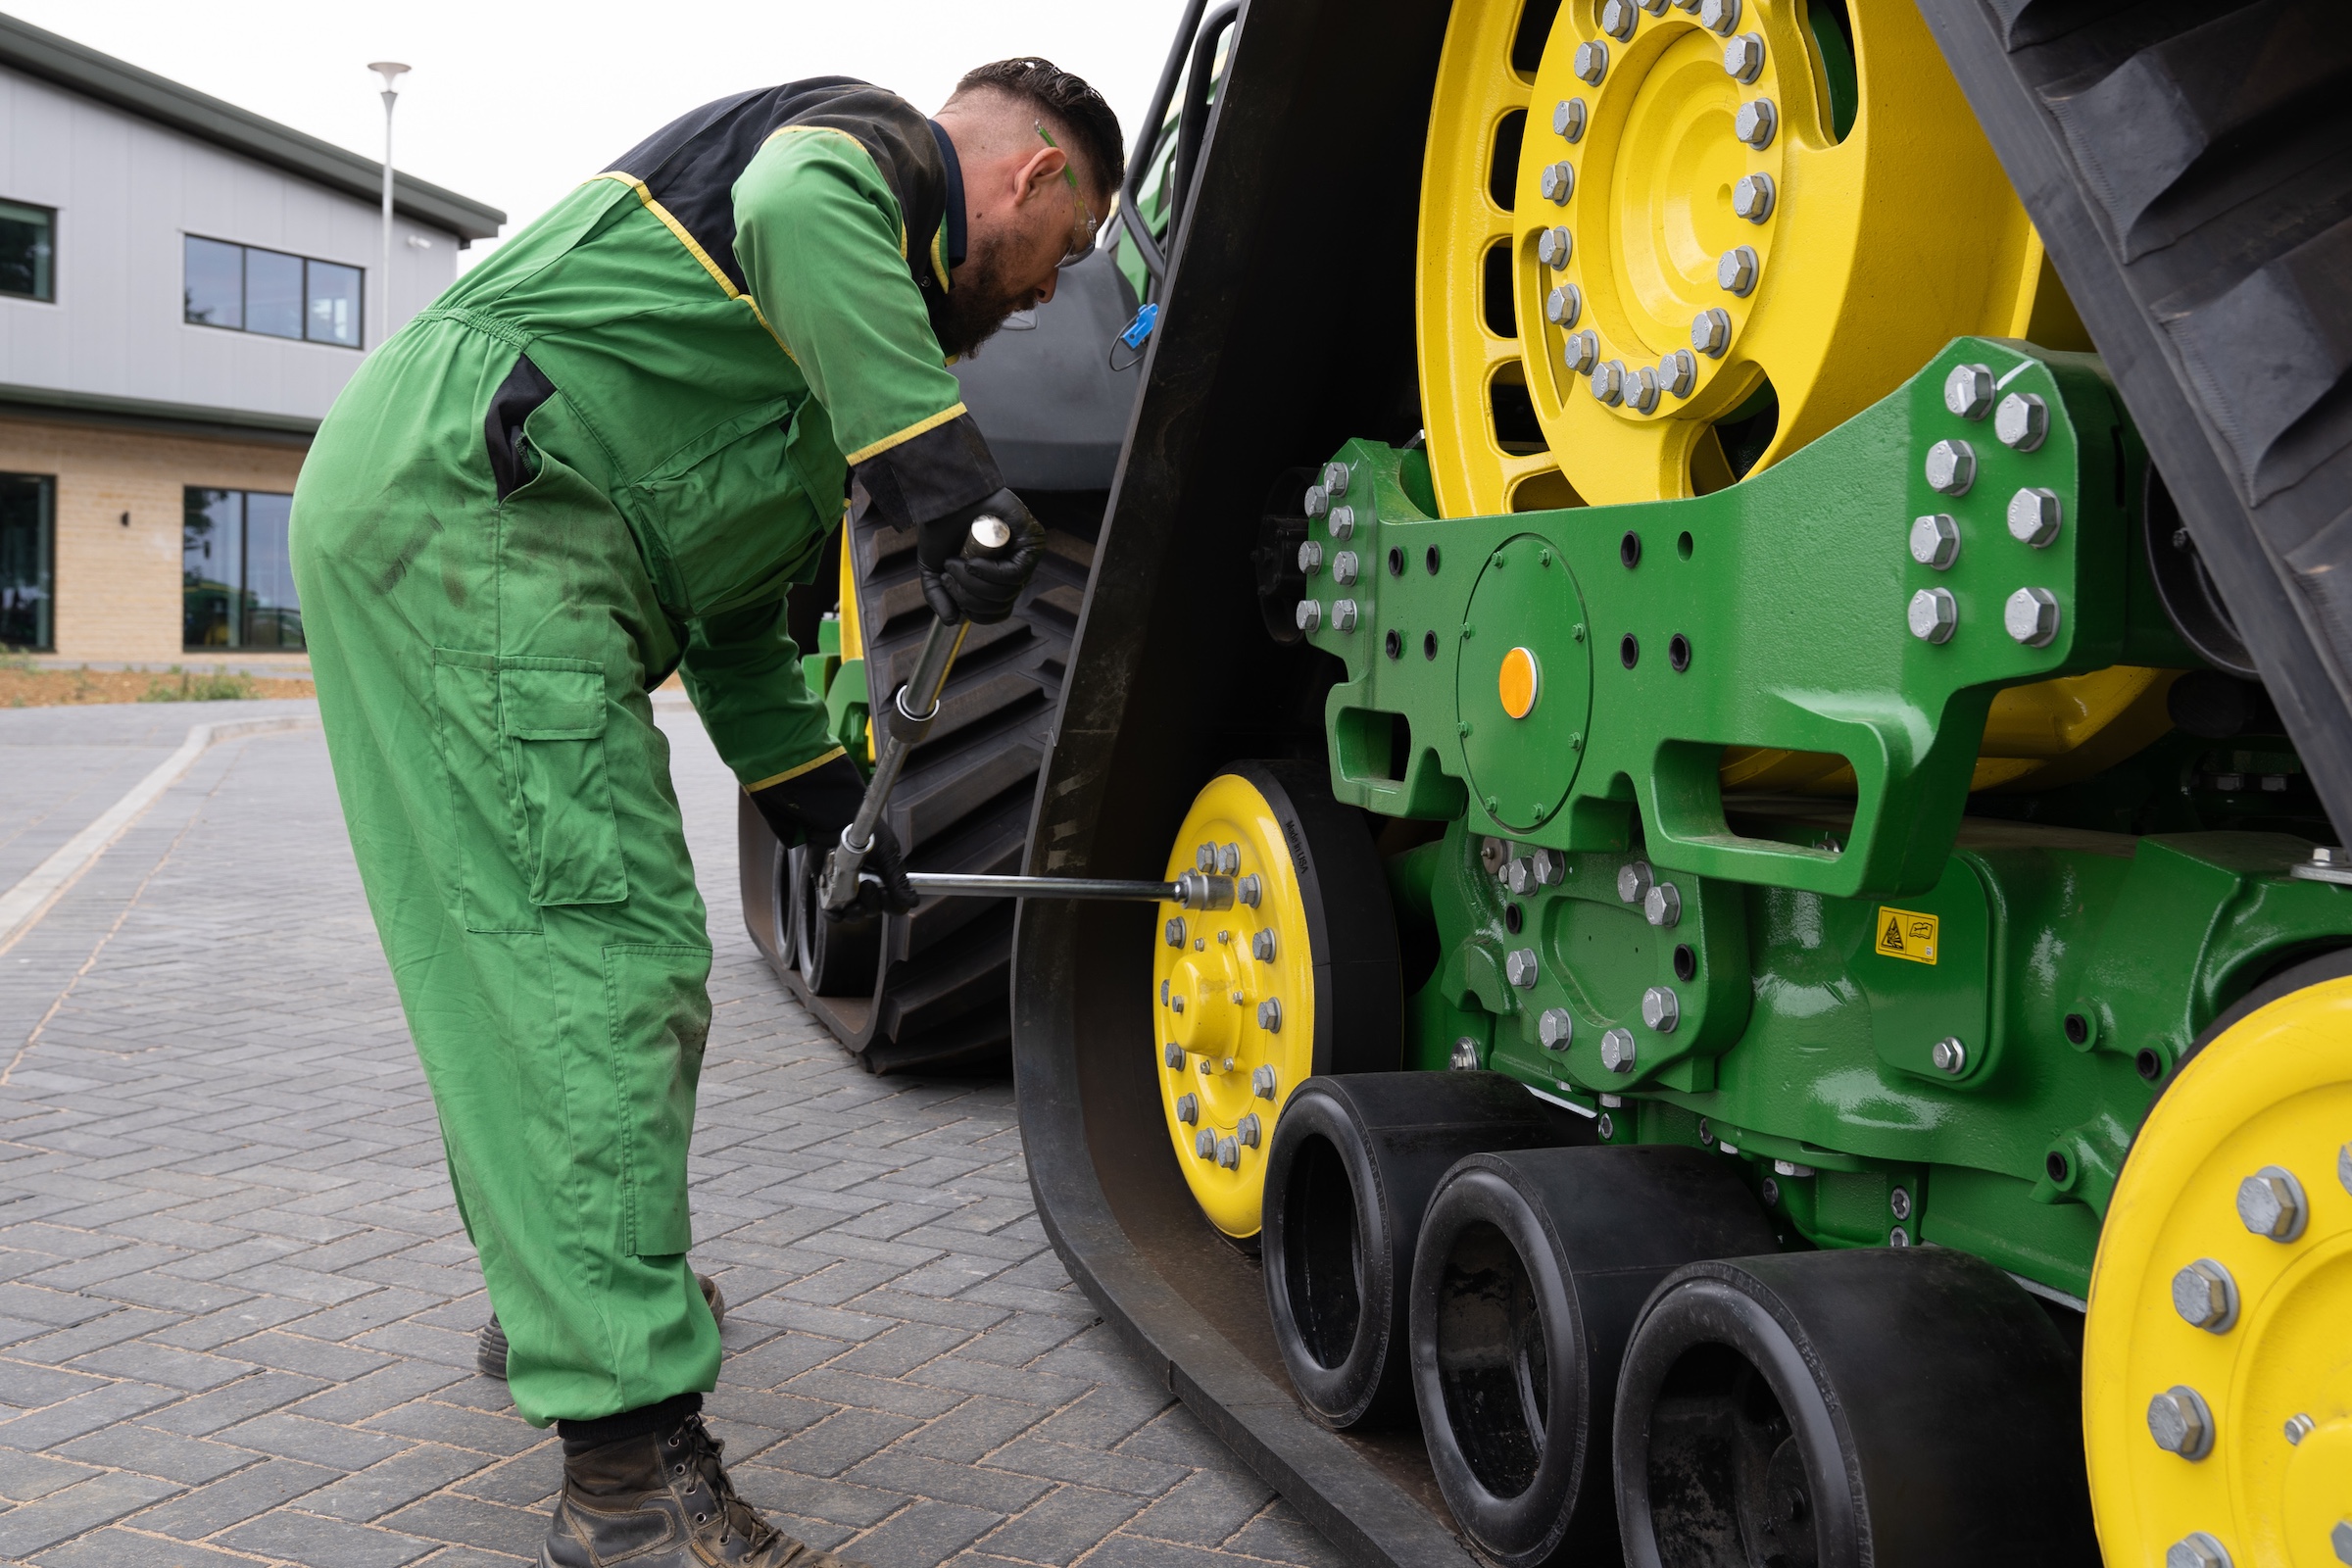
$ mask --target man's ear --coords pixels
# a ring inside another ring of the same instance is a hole
[[[1032,197],[1046,192],[1061,181],[1063,172],[1068,166],[1067,156],[1059,149],[1041,145],[1018,170],[1015,182],[1016,200],[1023,203]]]

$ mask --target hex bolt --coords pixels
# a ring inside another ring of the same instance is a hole
[[[1239,1164],[1239,1145],[1236,1139],[1229,1137],[1218,1141],[1215,1150],[1216,1162],[1220,1167],[1228,1169],[1237,1169]]]
[[[1215,869],[1216,856],[1216,845],[1211,842],[1198,846],[1196,852],[1196,868],[1204,873],[1213,873]]]
[[[1323,616],[1323,610],[1320,603],[1312,600],[1302,600],[1296,609],[1295,618],[1300,632],[1313,633],[1321,627]]]
[[[1533,860],[1528,857],[1516,857],[1507,862],[1502,873],[1502,880],[1512,894],[1524,898],[1535,892],[1538,886]]]
[[[1449,1064],[1453,1070],[1478,1070],[1481,1066],[1479,1044],[1473,1037],[1458,1037],[1451,1050]]]
[[[1598,345],[1596,333],[1589,330],[1569,335],[1563,346],[1564,363],[1572,372],[1590,374],[1598,364]]]
[[[1350,465],[1335,461],[1326,465],[1321,475],[1321,481],[1330,498],[1335,502],[1347,494],[1351,478]]]
[[[2251,1234],[2280,1243],[2290,1243],[2302,1237],[2310,1209],[2299,1181],[2281,1166],[2268,1165],[2240,1183],[2235,1203],[2240,1219]]]
[[[1757,99],[1743,102],[1736,112],[1734,129],[1738,139],[1757,151],[1765,150],[1773,141],[1777,128],[1777,110],[1770,99]]]
[[[1573,328],[1581,316],[1582,308],[1581,290],[1575,284],[1563,283],[1548,291],[1545,303],[1545,318],[1564,329]]]
[[[1739,25],[1742,8],[1740,0],[1701,0],[1696,15],[1701,24],[1720,35],[1730,35]]]
[[[1692,318],[1690,340],[1693,350],[1719,360],[1727,350],[1731,335],[1731,322],[1728,313],[1720,308],[1711,308],[1700,312]]]
[[[2055,492],[2047,488],[2028,487],[2017,491],[2009,502],[2006,514],[2008,530],[2015,539],[2036,549],[2045,548],[2057,538],[2062,522],[2062,502]]]
[[[2348,1565],[2352,1565],[2352,1519],[2337,1522],[2330,1534],[2330,1544],[2339,1562]]]
[[[1613,1028],[1604,1033],[1600,1046],[1600,1055],[1603,1066],[1609,1071],[1620,1074],[1630,1072],[1636,1066],[1637,1053],[1635,1040],[1630,1031],[1622,1028]]]
[[[1554,132],[1572,144],[1580,141],[1587,123],[1588,112],[1586,101],[1579,96],[1557,101],[1553,112],[1552,121]]]
[[[2167,1547],[2164,1568],[2232,1568],[2231,1559],[2223,1544],[2209,1533],[2195,1532]]]
[[[1670,883],[1660,882],[1650,888],[1643,900],[1643,912],[1647,923],[1656,928],[1665,929],[1678,925],[1682,914],[1682,901],[1677,887]]]
[[[1556,225],[1543,231],[1538,238],[1537,250],[1539,262],[1555,270],[1566,268],[1573,253],[1573,235],[1565,225]]]
[[[1240,867],[1240,849],[1237,843],[1226,843],[1217,848],[1215,872],[1228,876],[1238,874]],[[1228,940],[1224,933],[1220,933],[1220,941]]]
[[[1695,356],[1689,350],[1670,351],[1660,362],[1655,372],[1660,389],[1679,398],[1688,397],[1695,383],[1696,371]]]
[[[1356,552],[1344,550],[1335,555],[1332,565],[1334,582],[1342,587],[1354,584],[1360,576],[1360,558]]]
[[[1172,997],[1169,1004],[1172,1011],[1180,1015],[1184,1013],[1186,1009],[1185,998],[1180,994]]]
[[[1269,998],[1259,1004],[1256,1016],[1259,1027],[1270,1033],[1279,1033],[1282,1027],[1282,1009],[1278,999]]]
[[[1237,1124],[1235,1138],[1243,1147],[1259,1148],[1263,1140],[1262,1122],[1254,1112],[1245,1114]]]
[[[1630,40],[1634,33],[1639,20],[1639,13],[1631,0],[1605,0],[1598,15],[1601,29],[1621,41]]]
[[[1607,406],[1616,406],[1625,402],[1626,384],[1626,368],[1621,361],[1611,360],[1594,367],[1591,376],[1591,389],[1595,399]]]
[[[1936,1042],[1931,1049],[1931,1062],[1936,1069],[1948,1075],[1957,1076],[1965,1071],[1968,1063],[1968,1053],[1965,1045],[1957,1036],[1947,1036]]]
[[[1955,367],[1946,376],[1943,391],[1944,404],[1948,412],[1956,416],[1974,421],[1982,419],[1991,408],[1995,388],[1994,379],[1988,367],[1979,364],[1966,364]]]
[[[1936,442],[1926,456],[1924,468],[1927,481],[1934,490],[1956,498],[1965,495],[1973,484],[1977,466],[1973,449],[1966,440],[1948,439]]]
[[[1572,198],[1575,182],[1574,167],[1565,161],[1546,165],[1540,172],[1539,185],[1541,196],[1556,205],[1564,205]]]
[[[1217,1137],[1211,1129],[1203,1127],[1195,1134],[1195,1152],[1197,1157],[1205,1160],[1212,1160],[1216,1157],[1217,1148]]]
[[[1775,204],[1776,190],[1775,182],[1769,173],[1757,172],[1743,175],[1735,183],[1733,191],[1733,209],[1736,215],[1755,224],[1762,224],[1770,218]]]
[[[1752,84],[1760,76],[1765,61],[1765,43],[1760,33],[1746,32],[1732,38],[1724,46],[1723,67],[1727,73],[1743,84]]]
[[[2054,641],[2060,626],[2060,607],[2054,595],[2042,588],[2030,587],[2017,590],[2005,603],[2003,613],[2004,626],[2014,640],[2027,647],[2043,647]]]
[[[1738,297],[1746,297],[1752,293],[1760,274],[1760,261],[1757,253],[1751,246],[1740,245],[1726,251],[1718,261],[1716,276],[1720,287]]]
[[[1577,77],[1592,86],[1598,86],[1605,77],[1608,68],[1608,50],[1605,44],[1596,39],[1578,44],[1572,59],[1572,69]]]
[[[2201,1460],[2211,1452],[2215,1435],[2211,1411],[2197,1391],[2179,1384],[2151,1399],[2146,1415],[2150,1433],[2159,1447],[2190,1460]]]
[[[2236,1322],[2238,1295],[2233,1278],[2224,1264],[2210,1258],[2201,1258],[2179,1270],[2172,1282],[2172,1299],[2179,1315],[2192,1326],[2217,1334],[2227,1333]]]
[[[1186,941],[1186,923],[1181,915],[1167,920],[1164,929],[1164,938],[1167,946],[1180,949]]]
[[[1253,1070],[1251,1081],[1252,1092],[1256,1097],[1270,1102],[1275,1099],[1278,1087],[1278,1076],[1274,1067],[1270,1065],[1261,1065]]]
[[[1677,1029],[1680,1017],[1679,996],[1671,987],[1653,986],[1644,991],[1642,1005],[1642,1014],[1645,1026],[1660,1034],[1671,1034]]]
[[[2311,1416],[2306,1413],[2299,1413],[2288,1418],[2283,1424],[2283,1435],[2290,1446],[2298,1446],[2316,1430],[2316,1424]]]
[[[1538,1031],[1540,1043],[1546,1051],[1565,1052],[1574,1043],[1574,1017],[1567,1009],[1560,1007],[1546,1008],[1539,1017]]]
[[[1619,868],[1616,880],[1616,889],[1621,902],[1629,904],[1641,904],[1653,884],[1652,868],[1645,859],[1637,858],[1628,861]]]
[[[1355,525],[1354,508],[1348,506],[1335,506],[1331,510],[1327,525],[1329,533],[1336,540],[1345,540],[1351,537]]]
[[[1335,602],[1332,612],[1332,623],[1335,630],[1342,632],[1351,631],[1356,626],[1359,617],[1358,607],[1353,599],[1343,599]]]
[[[1904,612],[1913,635],[1921,642],[1952,642],[1952,630],[1959,625],[1959,600],[1954,600],[1951,588],[1923,588],[1911,596],[1910,612]]]
[[[1994,415],[1994,432],[2002,444],[2022,453],[2030,453],[2039,448],[2046,438],[2048,427],[2048,408],[2039,396],[2032,393],[2011,393],[2002,399]]]
[[[1198,1096],[1190,1092],[1178,1097],[1175,1103],[1175,1113],[1179,1121],[1188,1124],[1198,1123],[1200,1105]]]
[[[1236,886],[1236,898],[1241,905],[1253,908],[1259,906],[1262,895],[1262,882],[1257,874],[1251,873],[1239,879]]]
[[[1889,1196],[1889,1208],[1893,1218],[1899,1221],[1909,1221],[1913,1211],[1913,1201],[1910,1194],[1905,1188],[1897,1186],[1891,1190]]]
[[[1542,886],[1559,886],[1566,880],[1568,867],[1565,857],[1559,852],[1546,849],[1537,849],[1530,858],[1538,882]],[[2352,1188],[2352,1178],[2347,1178],[2347,1186]],[[2352,1162],[2348,1162],[2347,1168],[2352,1170]]]
[[[1320,483],[1310,484],[1304,494],[1303,505],[1304,514],[1311,519],[1324,516],[1330,509],[1329,494]]]
[[[1949,514],[1936,514],[1916,517],[1909,533],[1909,551],[1915,562],[1941,571],[1950,568],[1960,549],[1960,536],[1956,520]]]
[[[1652,412],[1657,408],[1660,396],[1659,380],[1654,368],[1645,366],[1627,370],[1625,396],[1627,404],[1644,414]]]
[[[1276,955],[1276,940],[1274,932],[1270,929],[1261,929],[1253,934],[1251,941],[1252,957],[1268,963],[1274,961]]]
[[[1186,1060],[1186,1053],[1180,1044],[1169,1041],[1163,1052],[1163,1060],[1166,1066],[1172,1070],[1182,1070]]]
[[[1505,977],[1513,987],[1523,990],[1532,989],[1540,978],[1540,965],[1537,954],[1531,947],[1511,951],[1505,957]]]
[[[1303,575],[1312,577],[1321,569],[1325,557],[1324,546],[1318,541],[1309,538],[1298,545],[1297,554],[1298,564]]]

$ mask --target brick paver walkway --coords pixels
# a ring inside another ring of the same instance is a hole
[[[470,1361],[486,1299],[445,1186],[437,1130],[348,855],[319,737],[311,731],[220,745],[0,962],[0,1562],[69,1565],[509,1563],[535,1555],[561,1461]],[[1337,1555],[1149,1380],[1061,1273],[1032,1212],[1008,1083],[878,1080],[858,1072],[767,975],[742,932],[735,902],[730,786],[689,712],[664,710],[715,941],[715,1012],[695,1149],[697,1263],[724,1281],[729,1353],[710,1408],[746,1494],[801,1535],[875,1563],[1333,1564]],[[61,771],[80,767],[118,792],[144,771],[98,754],[176,743],[116,709],[40,717],[58,770],[39,780],[35,725],[0,733],[0,838],[30,811],[87,821],[113,795]],[[170,715],[183,725],[263,705],[208,705]]]

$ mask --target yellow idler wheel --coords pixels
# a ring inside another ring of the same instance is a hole
[[[2352,1559],[2352,978],[2332,978],[2293,990],[2228,1026],[2181,1067],[2135,1140],[2107,1217],[2091,1287],[2085,1341],[2084,1414],[2089,1479],[2106,1562],[2199,1568],[2341,1568]]]
[[[1303,1079],[1319,1072],[1394,1069],[1397,1064],[1401,996],[1395,921],[1378,857],[1359,817],[1331,803],[1325,769],[1279,763],[1242,763],[1212,779],[1196,799],[1171,849],[1167,877],[1195,869],[1232,880],[1233,903],[1222,909],[1160,905],[1152,982],[1162,1109],[1184,1177],[1204,1213],[1220,1232],[1239,1241],[1259,1233],[1266,1152],[1282,1106]]]

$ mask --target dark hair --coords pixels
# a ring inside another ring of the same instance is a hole
[[[1032,106],[1068,135],[1075,155],[1107,192],[1118,190],[1125,174],[1124,135],[1115,115],[1102,95],[1084,80],[1039,57],[1018,57],[985,64],[966,73],[957,83],[954,97],[984,90],[1001,92]]]

